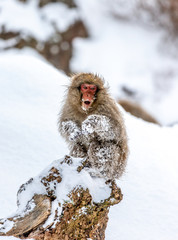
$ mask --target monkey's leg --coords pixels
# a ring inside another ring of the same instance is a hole
[[[97,141],[93,141],[90,145],[90,146],[88,150],[88,160],[91,164],[91,167],[95,169],[96,171],[96,176],[103,177],[107,179],[108,180],[113,180],[116,178],[120,177],[123,171],[122,168],[122,163],[118,160],[120,159],[120,155],[119,153],[120,149],[117,145],[112,142],[110,142],[98,143]]]

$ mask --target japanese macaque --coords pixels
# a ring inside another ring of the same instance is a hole
[[[152,116],[144,109],[138,104],[130,101],[128,100],[122,99],[117,102],[126,110],[124,111],[126,111],[137,117],[142,119],[148,122],[154,123],[160,125],[158,121]]]
[[[71,156],[85,158],[91,170],[90,173],[94,176],[103,177],[108,180],[113,180],[120,177],[124,171],[128,154],[127,135],[123,119],[116,103],[110,96],[107,88],[104,87],[104,81],[97,75],[89,73],[82,73],[73,76],[71,79],[71,83],[69,87],[65,102],[60,115],[59,122],[59,131],[69,144]]]

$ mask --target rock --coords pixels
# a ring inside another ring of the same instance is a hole
[[[85,167],[81,167],[80,172],[77,171],[81,164],[81,158],[76,164],[77,159],[74,159],[67,155],[62,161],[56,161],[46,170],[36,178],[32,178],[26,183],[21,186],[18,192],[18,207],[19,209],[16,215],[6,219],[0,220],[0,236],[14,236],[20,238],[27,239],[32,238],[36,240],[75,240],[90,239],[105,240],[105,230],[107,226],[108,218],[108,214],[110,206],[117,204],[122,200],[122,195],[121,191],[114,182],[108,181],[104,183],[106,189],[109,189],[110,193],[107,198],[100,200],[99,202],[95,200],[91,193],[89,188],[83,186],[85,185],[81,180],[81,185],[75,182],[71,187],[71,189],[66,196],[62,195],[65,190],[64,187],[66,188],[72,183],[65,181],[75,173],[80,179],[85,179],[85,173],[93,182],[97,181],[97,179],[92,179],[85,171]],[[29,196],[40,188],[43,194],[34,194],[34,196],[25,203],[25,208],[22,208],[24,201],[24,196]],[[70,176],[63,176],[67,171]],[[60,194],[63,196],[61,200]],[[88,178],[83,182],[88,181]]]
[[[131,113],[132,115],[142,119],[148,122],[154,123],[160,125],[158,121],[142,107],[138,104],[134,102],[128,100],[122,99],[117,102],[126,110],[124,111]]]

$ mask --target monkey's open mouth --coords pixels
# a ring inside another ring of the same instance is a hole
[[[91,102],[89,101],[84,101],[84,104],[89,105],[90,105]]]
[[[85,111],[89,109],[90,108],[91,108],[93,101],[91,101],[88,99],[86,100],[82,99],[82,109]]]

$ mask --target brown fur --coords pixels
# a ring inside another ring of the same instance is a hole
[[[128,153],[127,137],[124,122],[121,114],[116,104],[109,94],[108,89],[104,87],[104,80],[97,75],[89,73],[82,73],[73,76],[71,79],[71,83],[69,87],[65,102],[59,118],[59,131],[69,144],[71,150],[70,154],[75,157],[87,157],[88,160],[92,168],[97,170],[101,175],[109,179],[117,178],[121,176],[124,170]],[[98,87],[97,97],[92,106],[88,111],[84,111],[81,107],[81,100],[80,85],[83,83],[96,84]],[[100,128],[103,117],[109,124],[108,132],[106,132],[105,128],[101,129]],[[86,133],[87,125],[90,125],[90,129],[92,129],[92,133]],[[101,157],[97,157],[98,152],[102,152]],[[110,152],[110,156],[106,154]],[[71,123],[74,124],[71,128]]]
[[[160,125],[158,121],[145,110],[139,105],[136,103],[132,102],[128,100],[119,100],[118,102],[125,110],[126,111],[137,117],[142,119],[148,122],[154,123]]]

